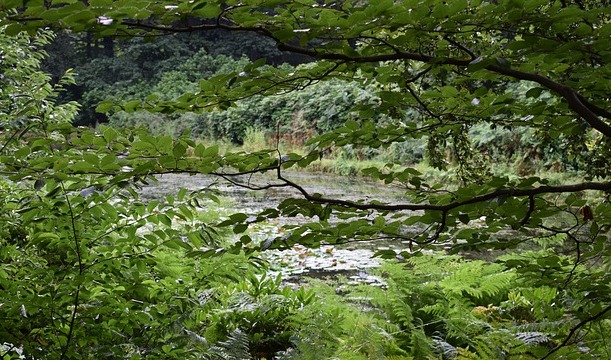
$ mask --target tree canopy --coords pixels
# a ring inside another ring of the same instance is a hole
[[[152,175],[168,173],[212,174],[254,191],[284,186],[296,190],[300,196],[283,201],[277,208],[263,210],[255,218],[236,213],[218,225],[242,234],[251,225],[281,216],[305,216],[309,221],[289,227],[286,235],[261,243],[260,248],[281,248],[298,243],[312,246],[378,239],[398,239],[410,242],[411,251],[397,253],[386,249],[380,256],[408,258],[422,250],[445,248],[451,252],[512,249],[539,238],[561,238],[563,246],[532,261],[512,259],[505,264],[523,273],[540,273],[543,281],[566,295],[567,327],[555,334],[559,341],[543,358],[552,357],[592,323],[610,317],[611,201],[611,110],[609,105],[611,89],[611,9],[606,1],[499,0],[345,1],[164,1],[138,0],[121,2],[101,0],[80,1],[6,0],[0,6],[0,24],[6,36],[36,35],[43,27],[90,33],[98,37],[154,37],[166,34],[208,31],[249,32],[273,41],[280,51],[304,55],[313,61],[297,69],[267,66],[264,58],[199,82],[199,88],[170,100],[153,95],[145,100],[101,102],[96,109],[100,112],[125,110],[170,113],[225,109],[246,98],[290,92],[332,79],[349,79],[376,88],[379,104],[356,104],[359,117],[309,140],[311,150],[306,156],[272,149],[251,153],[219,154],[218,148],[199,145],[189,139],[155,138],[145,134],[124,138],[111,128],[78,130],[41,121],[39,138],[29,139],[21,123],[2,124],[2,131],[12,134],[4,139],[2,172],[13,180],[33,181],[36,188],[66,195],[59,208],[62,216],[74,220],[73,209],[87,209],[91,201],[102,202]],[[404,202],[393,203],[332,198],[310,192],[284,174],[289,167],[304,167],[318,160],[328,147],[356,146],[374,148],[426,137],[431,165],[447,167],[443,152],[449,146],[457,160],[460,185],[451,189],[442,184],[429,184],[417,170],[397,164],[363,170],[364,174],[388,185],[404,188]],[[547,178],[491,175],[486,169],[484,156],[473,149],[467,131],[482,122],[493,128],[531,127],[543,138],[558,140],[571,160],[579,161],[585,170],[584,181],[558,184]],[[86,238],[87,230],[73,225],[65,230],[72,233],[74,260],[79,270],[73,279],[77,297],[67,295],[74,303],[67,339],[72,338],[81,281],[90,260],[81,257],[79,239]],[[16,98],[5,104],[11,119],[22,115],[49,120],[65,108],[47,106],[43,117],[31,103]],[[88,216],[120,218],[128,206],[118,212],[101,204]],[[241,181],[242,175],[275,172],[274,182]],[[210,255],[214,250],[199,248],[203,240],[194,236],[193,244],[181,243],[176,246],[189,246],[193,255]],[[58,142],[44,160],[36,160],[38,148],[48,141]],[[90,187],[102,192],[75,202],[69,197]],[[38,234],[37,241],[54,242],[51,227]],[[37,199],[22,211],[35,220]],[[172,216],[189,218],[189,210],[168,210]],[[243,235],[239,248],[253,246],[248,235]],[[167,224],[171,217],[154,214],[156,223]],[[114,228],[134,236],[136,230]],[[388,121],[376,122],[381,113]]]

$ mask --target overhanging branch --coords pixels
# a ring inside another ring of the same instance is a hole
[[[570,87],[555,81],[545,76],[496,65],[489,65],[484,68],[492,72],[520,80],[531,81],[535,82],[556,93],[564,99],[572,110],[588,123],[591,127],[597,130],[605,136],[611,138],[611,126],[599,118],[599,116],[606,118],[611,119],[611,113],[593,104],[585,99],[585,97]],[[284,51],[288,51],[305,55],[318,59],[331,60],[341,60],[346,62],[365,63],[369,63],[394,60],[409,60],[418,61],[431,64],[461,66],[465,67],[469,65],[471,61],[467,60],[452,58],[438,58],[417,53],[405,52],[397,52],[386,54],[367,56],[352,56],[342,53],[324,52],[284,43],[279,43],[278,48]]]
[[[402,60],[408,60],[417,61],[433,65],[447,65],[464,67],[468,66],[476,54],[470,49],[454,39],[447,38],[450,43],[468,54],[470,58],[466,59],[447,57],[437,57],[416,52],[403,51],[387,43],[392,52],[373,55],[356,55],[339,52],[319,50],[308,46],[302,46],[279,40],[269,28],[259,25],[243,26],[236,23],[227,15],[232,9],[243,6],[238,6],[225,8],[213,23],[189,26],[182,26],[158,24],[148,21],[125,19],[121,20],[121,25],[132,28],[154,31],[179,33],[186,32],[206,31],[220,29],[228,31],[237,31],[254,32],[276,41],[278,49],[298,54],[309,56],[316,59],[357,63],[375,63],[383,61]],[[611,111],[604,109],[590,101],[575,89],[539,74],[531,73],[497,65],[489,65],[484,68],[491,72],[521,80],[533,81],[554,92],[564,99],[571,110],[577,114],[592,127],[605,136],[611,139],[611,125],[600,118],[611,120]],[[44,19],[35,17],[8,16],[9,20],[18,22],[39,21]],[[352,40],[361,38],[365,35],[356,35]]]
[[[314,48],[296,45],[278,40],[268,29],[258,26],[245,27],[237,25],[229,25],[221,23],[209,24],[179,28],[168,26],[129,21],[124,21],[125,25],[144,29],[173,32],[189,32],[206,30],[221,29],[231,31],[244,31],[257,33],[276,41],[279,50],[308,56],[315,59],[359,63],[373,63],[396,60],[408,60],[417,61],[433,65],[446,65],[467,67],[475,54],[470,52],[470,59],[463,59],[448,57],[441,58],[414,52],[406,52],[396,49],[391,53],[372,55],[354,55],[338,52],[321,51]],[[497,65],[487,65],[485,69],[492,72],[520,80],[533,81],[561,96],[567,103],[569,107],[592,127],[607,137],[611,138],[611,126],[604,121],[600,117],[611,119],[611,112],[597,106],[590,102],[581,94],[572,88],[542,75],[531,73]],[[456,46],[460,45],[457,41],[452,42]]]
[[[588,190],[611,191],[611,181],[607,182],[587,182],[575,184],[554,186],[543,186],[526,189],[501,189],[488,193],[472,197],[466,200],[452,202],[442,205],[428,204],[424,203],[420,204],[389,204],[367,203],[359,203],[352,201],[328,198],[311,194],[301,186],[287,179],[280,175],[279,179],[285,183],[286,185],[295,189],[301,193],[304,198],[314,203],[334,205],[361,210],[394,211],[421,211],[425,210],[440,211],[444,213],[463,206],[492,200],[501,197],[533,197],[538,195],[558,193],[570,193]]]
[[[611,138],[611,126],[599,118],[599,116],[611,119],[611,113],[594,105],[589,102],[580,94],[575,90],[570,87],[554,81],[544,76],[513,69],[496,65],[490,65],[485,68],[490,71],[515,78],[521,80],[533,81],[549,89],[563,97],[573,111],[579,115],[591,126],[607,137]]]
[[[576,325],[570,329],[569,333],[562,343],[557,346],[551,350],[548,354],[540,359],[543,360],[548,358],[563,347],[567,345],[576,332],[584,326],[589,323],[601,319],[607,312],[611,311],[611,304],[599,312],[583,320]]]

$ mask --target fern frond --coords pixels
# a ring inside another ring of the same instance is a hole
[[[210,360],[245,360],[252,359],[249,350],[249,339],[246,333],[237,328],[229,334],[227,340],[219,342],[208,349],[208,355]]]
[[[566,318],[561,320],[553,321],[549,321],[533,322],[522,324],[515,327],[515,329],[524,332],[549,332],[558,333],[559,329],[564,328],[568,328],[570,323],[567,323]]]
[[[410,341],[410,355],[414,356],[417,359],[425,359],[434,358],[434,350],[433,345],[431,339],[427,337],[423,330],[418,329],[413,331],[412,330]]]
[[[553,234],[549,236],[534,238],[532,240],[534,243],[540,246],[545,250],[546,249],[555,247],[563,245],[567,239],[567,235],[563,233]]]
[[[407,329],[411,328],[414,318],[411,307],[402,299],[398,297],[393,297],[390,303],[390,307],[392,308],[392,316],[396,323],[400,324],[403,328]]]
[[[452,274],[441,279],[439,283],[446,293],[461,296],[464,292],[473,298],[481,300],[486,297],[492,298],[509,291],[513,282],[516,278],[515,272],[507,271],[501,264],[488,264],[482,261],[465,261],[461,262]]]
[[[481,278],[481,282],[479,285],[479,289],[481,293],[488,297],[496,297],[502,294],[506,294],[511,290],[516,279],[516,274],[512,271],[504,271],[500,272],[486,275]]]
[[[516,340],[517,339],[527,345],[533,345],[544,344],[550,341],[549,337],[543,333],[539,332],[521,332],[516,334],[515,333]]]
[[[526,360],[531,359],[535,359],[545,354],[545,346],[550,339],[544,333],[536,332],[529,332],[513,333],[506,329],[501,329],[478,336],[470,347],[475,350],[478,358],[484,360],[491,359],[521,359]]]
[[[438,318],[440,317],[444,317],[447,313],[447,304],[443,302],[440,301],[432,305],[423,306],[418,310],[427,314],[432,315]]]
[[[485,341],[479,341],[475,344],[475,348],[478,359],[483,360],[493,360],[500,359],[504,358],[501,349],[499,349],[498,345],[494,343],[490,343]]]

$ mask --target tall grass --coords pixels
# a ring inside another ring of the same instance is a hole
[[[457,174],[457,165],[451,164],[444,170],[438,169],[429,165],[425,157],[417,156],[411,157],[409,161],[402,161],[404,149],[392,147],[376,149],[372,151],[364,152],[357,148],[339,148],[326,153],[321,159],[314,162],[305,168],[291,167],[292,171],[332,174],[343,176],[362,176],[364,169],[374,167],[391,171],[400,171],[408,167],[412,168],[421,173],[421,177],[428,182],[434,182],[459,185],[460,181]],[[220,153],[237,151],[254,152],[266,149],[276,149],[283,154],[291,152],[302,154],[306,154],[311,150],[305,147],[297,147],[293,144],[285,144],[266,133],[263,129],[251,127],[246,130],[243,145],[234,144],[227,140],[219,140],[199,139],[205,146],[218,145]],[[513,181],[524,176],[537,176],[548,180],[551,185],[566,182],[577,181],[581,178],[575,173],[560,171],[554,168],[549,169],[543,166],[533,167],[532,172],[528,174],[521,174],[519,162],[495,162],[490,164],[490,175],[500,177],[506,177]],[[388,166],[392,164],[392,170]]]
[[[265,132],[259,128],[250,127],[245,130],[243,145],[242,145],[241,149],[246,152],[253,152],[265,149],[272,147],[267,141]]]

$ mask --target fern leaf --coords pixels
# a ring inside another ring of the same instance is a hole
[[[227,340],[219,342],[214,346],[210,347],[208,354],[210,360],[222,359],[225,360],[247,360],[251,358],[249,346],[249,340],[247,335],[239,329],[236,329],[228,335]]]
[[[536,345],[548,343],[551,340],[548,336],[543,333],[539,332],[520,332],[515,335],[517,339],[527,345]]]

